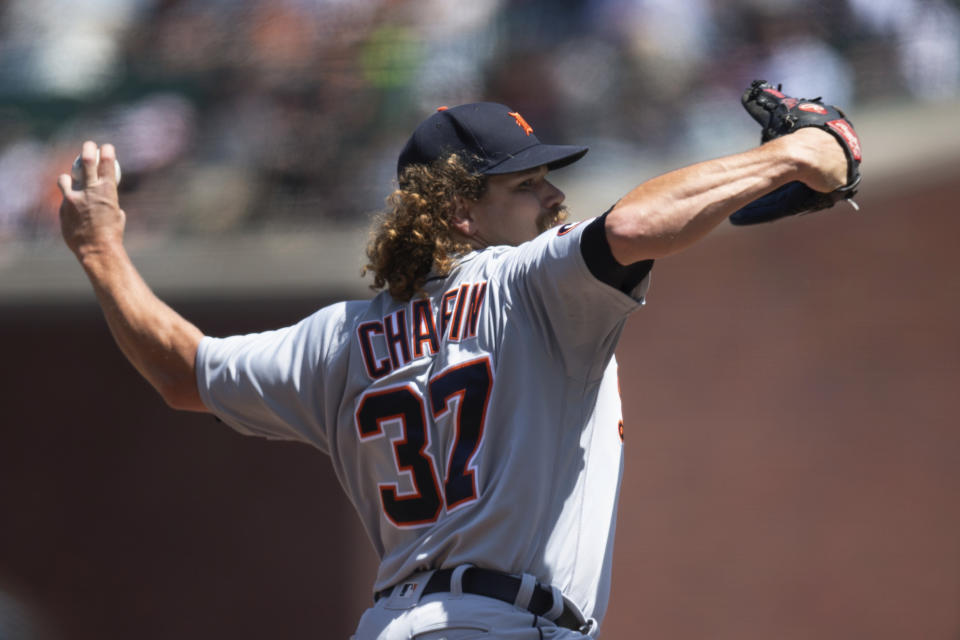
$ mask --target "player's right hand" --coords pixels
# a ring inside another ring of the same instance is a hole
[[[96,142],[86,141],[82,147],[82,181],[74,186],[70,175],[66,173],[59,175],[57,183],[63,195],[60,211],[61,232],[68,247],[80,258],[108,247],[116,243],[122,243],[126,214],[120,209],[114,172],[116,151],[112,144],[104,144],[99,150],[99,163],[97,159],[98,149]]]

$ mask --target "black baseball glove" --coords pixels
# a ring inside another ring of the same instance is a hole
[[[789,183],[752,202],[731,215],[730,220],[733,225],[746,225],[772,221],[787,216],[806,213],[832,207],[840,200],[852,198],[855,194],[861,178],[859,170],[862,155],[859,139],[851,123],[840,109],[831,105],[826,105],[819,99],[799,99],[784,95],[780,90],[761,80],[755,80],[742,96],[742,104],[751,116],[763,127],[761,141],[765,142],[793,132],[804,127],[818,127],[834,135],[844,149],[848,162],[848,179],[846,185],[828,193],[819,192],[798,181]]]

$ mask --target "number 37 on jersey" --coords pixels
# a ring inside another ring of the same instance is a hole
[[[398,425],[400,435],[391,440],[397,477],[407,473],[414,490],[401,493],[397,481],[382,482],[378,485],[383,511],[390,522],[401,528],[425,526],[435,522],[444,510],[451,511],[475,501],[478,496],[477,478],[472,462],[482,440],[493,378],[489,356],[484,356],[448,367],[430,378],[425,395],[412,383],[369,390],[360,397],[355,415],[355,422],[360,440],[369,443],[388,436],[387,429],[391,423]],[[453,431],[445,458],[445,474],[441,477],[431,440],[431,426],[442,424]]]

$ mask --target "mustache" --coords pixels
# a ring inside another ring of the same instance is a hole
[[[537,219],[537,223],[538,231],[541,233],[562,223],[568,218],[568,211],[566,207],[562,205],[557,205],[541,212]]]

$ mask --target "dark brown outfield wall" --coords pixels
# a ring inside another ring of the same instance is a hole
[[[649,306],[631,320],[619,350],[625,407],[627,466],[621,502],[613,597],[603,637],[655,639],[955,639],[960,637],[960,343],[960,272],[958,188],[942,186],[928,193],[862,201],[864,212],[823,214],[752,229],[725,229],[706,243],[656,266]],[[0,589],[29,605],[51,639],[346,639],[367,602],[373,571],[372,551],[323,456],[304,446],[243,438],[207,417],[170,412],[118,353],[93,303],[71,307],[0,308],[2,423],[0,430]],[[298,320],[323,301],[249,301],[174,305],[215,336],[274,327]]]
[[[683,640],[852,640],[957,640],[960,636],[960,214],[960,184],[882,201],[864,198],[860,214],[816,215],[753,229],[734,229],[656,267],[648,307],[633,318],[619,352],[625,400],[627,461],[615,558],[614,590],[607,637]]]
[[[3,309],[0,321],[6,364],[3,370],[3,434],[0,443],[0,584],[40,609],[37,616],[51,623],[50,640],[86,639],[347,638],[367,602],[374,569],[372,549],[324,456],[303,445],[240,436],[209,416],[170,411],[115,348],[98,308],[92,305],[81,308]],[[277,327],[294,322],[312,311],[313,304],[302,301],[175,305],[214,336]]]

